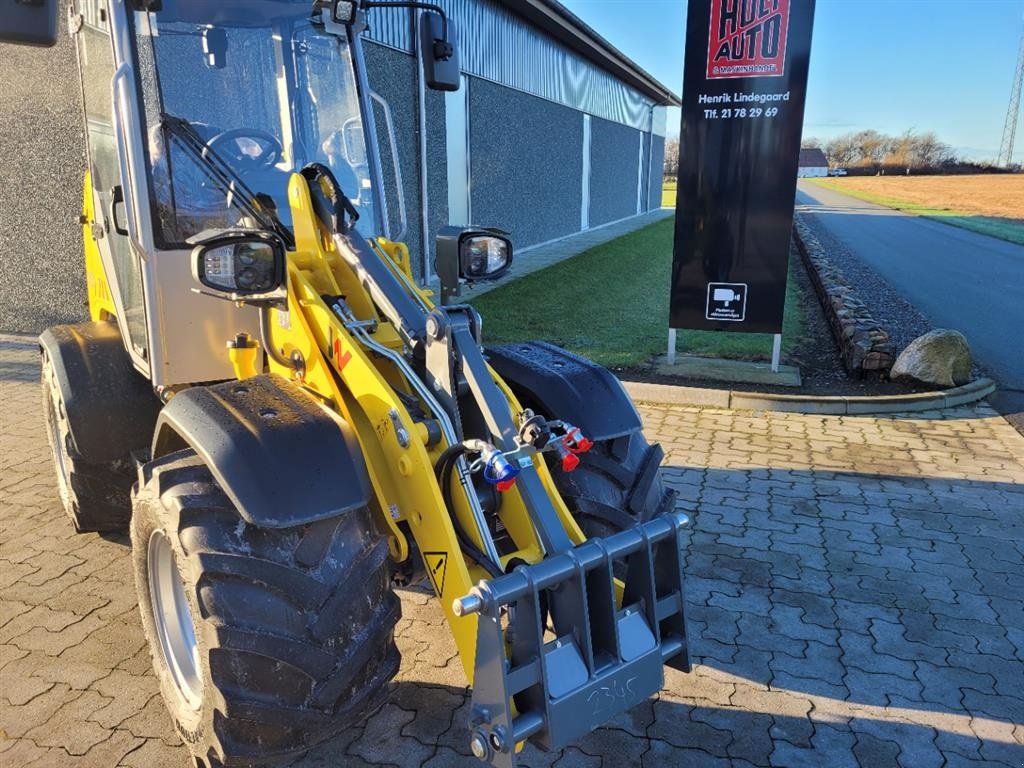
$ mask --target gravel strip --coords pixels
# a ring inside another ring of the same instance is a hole
[[[888,333],[898,354],[915,339],[933,329],[932,324],[916,307],[905,300],[902,294],[856,256],[824,226],[813,214],[797,213],[799,220],[810,228],[827,252],[830,260],[838,267],[875,318]]]

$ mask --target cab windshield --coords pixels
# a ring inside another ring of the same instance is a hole
[[[145,118],[148,168],[156,242],[160,248],[181,247],[198,232],[276,220],[286,229],[292,226],[286,190],[291,174],[311,163],[327,165],[360,213],[358,228],[369,237],[379,230],[356,79],[348,40],[325,32],[311,0],[163,0],[160,11],[135,13],[136,41]]]

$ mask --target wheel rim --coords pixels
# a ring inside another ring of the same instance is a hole
[[[180,698],[191,709],[196,710],[201,706],[203,685],[200,670],[199,653],[191,613],[173,550],[167,537],[160,531],[154,531],[150,538],[148,548],[148,563],[149,585],[154,621],[164,662]]]

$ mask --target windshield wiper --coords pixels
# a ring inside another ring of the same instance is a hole
[[[271,231],[278,235],[289,248],[294,247],[293,235],[277,216],[273,208],[260,202],[260,196],[253,192],[229,163],[209,146],[188,120],[165,113],[161,116],[162,126],[169,136],[166,140],[169,157],[170,136],[177,138],[182,146],[204,167],[210,178],[229,199],[230,203],[235,205],[257,222],[260,228]]]

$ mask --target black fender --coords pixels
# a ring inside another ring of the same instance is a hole
[[[490,364],[525,406],[534,408],[547,418],[566,421],[580,428],[586,437],[595,441],[609,440],[641,430],[642,423],[633,403],[620,382],[610,371],[593,362],[547,342],[531,341],[488,348],[487,355]]]
[[[148,379],[136,370],[125,348],[116,322],[90,322],[50,327],[39,336],[40,349],[50,357],[61,394],[74,446],[86,463],[96,465],[108,464],[128,457],[133,450],[145,449],[149,444],[161,405]]]
[[[366,505],[371,497],[366,464],[352,427],[298,386],[273,373],[206,387],[194,387],[176,394],[160,414],[153,439],[152,452],[153,460],[186,447],[192,447],[211,471],[217,483],[235,505],[242,518],[252,525],[268,528],[287,528],[337,516]]]

